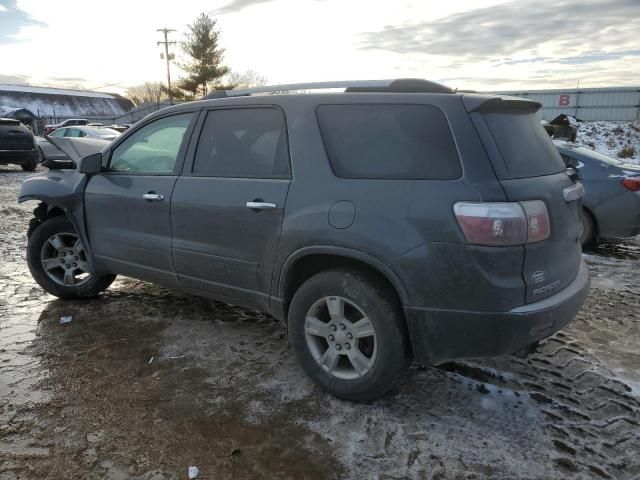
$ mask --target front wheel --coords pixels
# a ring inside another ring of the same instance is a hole
[[[29,269],[33,277],[40,286],[49,293],[63,299],[89,298],[97,295],[108,287],[115,280],[115,275],[98,275],[90,272],[85,249],[71,222],[65,216],[57,216],[48,219],[39,224],[29,237],[27,249],[27,260]]]
[[[355,270],[323,271],[304,282],[293,297],[288,315],[289,335],[295,353],[302,367],[310,378],[326,391],[340,398],[359,401],[372,400],[381,396],[399,383],[407,371],[411,358],[411,349],[400,305],[386,286],[375,278]]]

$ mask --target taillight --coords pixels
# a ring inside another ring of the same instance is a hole
[[[623,180],[622,183],[624,187],[633,192],[637,192],[640,191],[640,177],[628,177]]]
[[[540,200],[522,202],[519,204],[523,207],[527,220],[527,238],[526,243],[532,243],[546,240],[550,235],[550,228],[549,217],[545,203]]]
[[[468,242],[475,244],[494,246],[506,246],[537,242],[547,239],[550,235],[550,226],[548,213],[544,202],[537,200],[521,202],[485,202],[481,203],[463,202],[457,202],[454,206],[454,212],[458,222]]]

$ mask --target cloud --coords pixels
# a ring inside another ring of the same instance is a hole
[[[86,80],[88,79],[81,77],[48,77],[49,80],[56,82],[75,82],[79,83],[88,81]]]
[[[235,13],[245,9],[254,5],[260,4],[271,3],[277,0],[232,0],[222,7],[212,10],[211,13],[215,15],[222,15],[230,13]],[[326,1],[324,0],[314,0],[317,1]]]
[[[275,0],[232,0],[232,1],[220,8],[213,10],[212,13],[219,15],[238,12],[244,9],[257,4],[269,3]]]
[[[33,18],[26,12],[19,9],[16,5],[16,0],[0,0],[0,45],[7,44],[16,43],[20,41],[15,37],[23,27],[34,26],[46,26],[45,23]]]
[[[622,48],[637,53],[636,48],[640,42],[640,7],[637,0],[563,0],[547,2],[530,2],[523,0],[518,0],[497,5],[453,14],[440,19],[385,26],[381,31],[361,33],[359,47],[365,50],[382,50],[402,54],[406,53],[447,56],[472,61],[497,60],[512,56],[518,52],[534,54],[540,45],[546,44],[554,52],[553,56],[565,54],[567,58],[579,62],[581,55],[585,55],[584,61],[596,61],[608,54],[620,55],[620,53],[602,51]],[[534,61],[547,61],[552,59],[538,56]],[[589,58],[589,52],[604,52],[593,55]]]
[[[0,84],[18,84],[20,85],[29,84],[31,77],[27,75],[15,74],[0,74]]]
[[[495,64],[494,66],[515,65],[526,63],[556,63],[570,65],[592,64],[592,63],[623,59],[625,58],[640,57],[640,49],[628,50],[612,52],[604,52],[600,51],[588,52],[578,55],[563,57],[536,57],[516,59],[506,59]]]

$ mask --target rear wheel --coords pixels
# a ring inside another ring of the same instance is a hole
[[[29,269],[33,277],[40,286],[49,293],[62,299],[87,298],[95,296],[107,288],[115,280],[115,275],[98,275],[91,273],[87,259],[85,248],[71,223],[65,216],[57,216],[48,219],[39,224],[29,237],[27,251],[27,260]]]
[[[382,284],[374,278],[352,270],[334,270],[320,273],[310,278],[298,289],[292,300],[288,317],[290,339],[299,362],[307,374],[322,388],[332,394],[345,399],[363,401],[375,399],[387,392],[403,379],[411,361],[410,346],[401,309],[393,294]]]
[[[594,221],[590,213],[584,209],[582,209],[580,214],[581,226],[581,235],[580,240],[583,248],[592,244],[595,243],[595,226]]]
[[[22,164],[21,166],[23,170],[28,171],[34,171],[37,167],[38,162],[38,158],[32,158],[27,162]]]

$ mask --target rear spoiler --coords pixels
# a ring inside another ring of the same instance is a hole
[[[493,112],[507,110],[518,110],[533,113],[537,112],[542,107],[541,103],[517,97],[488,95],[463,95],[462,100],[464,105],[468,112]]]

